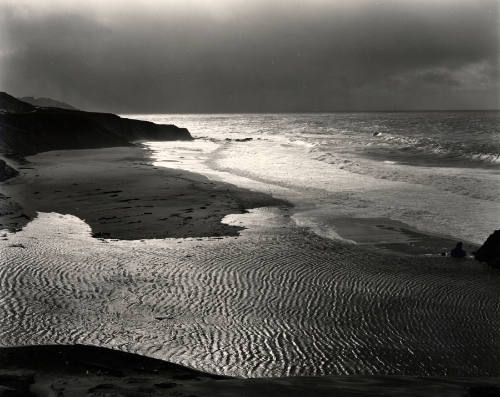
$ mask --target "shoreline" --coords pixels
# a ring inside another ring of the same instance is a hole
[[[378,396],[395,395],[426,396],[441,395],[478,397],[500,394],[500,378],[494,377],[471,378],[396,376],[337,376],[269,378],[238,378],[214,375],[164,361],[143,356],[100,347],[80,345],[41,345],[0,348],[0,394],[7,396],[29,397],[54,395],[68,396],[122,395],[127,396],[219,396],[234,397],[244,395],[250,397],[267,396],[276,397],[314,395],[318,393],[343,396]]]
[[[454,248],[459,240],[450,236],[445,236],[419,230],[403,222],[383,217],[376,217],[370,218],[350,216],[341,216],[335,215],[330,217],[325,217],[328,228],[334,227],[336,236],[328,236],[332,233],[320,224],[312,227],[313,231],[322,237],[340,240],[383,253],[400,255],[433,257],[440,256],[449,256],[450,250]],[[473,258],[472,253],[481,246],[464,240],[462,245],[468,254],[467,258]],[[299,225],[302,221],[303,213],[294,214]]]
[[[486,296],[495,297],[488,274],[476,274],[479,269],[475,264],[444,258],[410,258],[360,245],[348,245],[325,239],[294,225],[286,211],[275,209],[276,221],[250,214],[224,218],[227,214],[244,214],[246,204],[260,206],[261,202],[285,203],[268,196],[209,179],[202,175],[182,170],[156,167],[145,159],[150,153],[138,147],[49,152],[36,155],[18,177],[7,183],[15,197],[28,190],[28,208],[52,207],[65,208],[80,220],[46,213],[22,233],[4,237],[3,246],[7,254],[17,251],[14,260],[6,261],[0,281],[6,288],[5,299],[20,303],[14,311],[27,307],[32,310],[33,326],[46,317],[45,307],[54,307],[58,325],[49,325],[57,339],[37,339],[35,328],[29,329],[23,324],[23,337],[5,343],[97,343],[106,334],[104,346],[115,346],[117,329],[123,344],[132,342],[128,328],[151,337],[151,343],[122,349],[146,354],[163,349],[156,357],[184,363],[209,371],[218,371],[228,362],[218,356],[219,350],[211,351],[212,332],[223,332],[226,336],[214,338],[230,345],[236,340],[258,341],[250,352],[266,346],[256,361],[284,367],[280,370],[266,369],[254,375],[301,375],[293,370],[297,362],[292,348],[284,350],[280,337],[273,348],[268,347],[270,332],[287,329],[289,320],[301,325],[289,334],[308,347],[308,355],[330,356],[333,367],[317,368],[310,375],[326,374],[321,379],[335,373],[335,360],[355,362],[344,357],[335,357],[345,336],[351,350],[390,321],[407,340],[410,354],[401,346],[406,370],[379,373],[473,376],[474,372],[459,372],[460,364],[469,360],[468,349],[451,354],[450,346],[465,346],[470,337],[460,338],[460,342],[446,339],[431,360],[425,344],[421,350],[411,342],[427,336],[427,326],[445,314],[440,308],[461,300],[466,289],[472,303],[461,305],[457,316],[437,329],[432,341],[440,335],[456,337],[453,323],[476,323],[476,311],[494,314]],[[185,208],[180,217],[187,220],[168,229],[160,227],[152,232],[184,237],[196,227],[193,240],[166,241],[113,241],[117,233],[138,240],[138,232],[149,232],[157,211],[177,211]],[[394,371],[393,363],[378,339],[356,353],[369,361],[371,357],[386,358],[385,364]],[[341,324],[348,320],[331,339],[332,350],[316,352],[312,335],[328,335],[330,323]],[[97,231],[88,219],[72,210],[82,210],[74,204],[83,203],[93,211],[116,219],[101,219],[103,227]],[[240,234],[242,224],[247,227],[241,238],[197,242],[200,231],[212,237],[217,232],[227,236]],[[92,321],[99,327],[99,337],[64,338],[76,329],[93,330]],[[497,375],[490,362],[474,357],[472,368],[484,368],[478,375]],[[65,291],[65,285],[80,285],[85,292],[76,299],[52,291]],[[479,348],[490,346],[485,331],[469,327]],[[412,331],[397,328],[402,314],[415,323]],[[363,231],[369,237],[366,218],[353,226],[351,218],[346,218],[349,227]],[[115,236],[96,235],[108,241],[91,239],[88,224],[96,234],[111,229]],[[131,212],[140,222],[135,226],[118,214]],[[352,308],[351,313],[322,310],[336,305]],[[129,208],[115,208],[116,201],[136,197],[130,203]],[[198,348],[212,355],[209,360],[197,362]],[[374,328],[351,339],[352,328],[361,331],[366,324]],[[226,347],[227,360],[245,352]],[[237,359],[228,375],[246,376],[244,372],[236,372],[240,363]],[[269,356],[285,353],[291,357],[283,363]],[[485,283],[480,293],[475,287],[479,276]],[[35,303],[30,294],[31,289],[40,290]],[[370,227],[377,228],[386,220],[376,219]],[[36,287],[51,279],[50,289]],[[186,331],[181,339],[176,334],[179,326]],[[429,372],[419,366],[423,362],[435,371]],[[198,318],[208,321],[199,329]],[[67,327],[78,317],[82,323]],[[189,360],[181,353],[190,348]],[[370,319],[370,312],[382,314]],[[95,310],[96,303],[102,307],[102,311]]]
[[[210,175],[211,180],[231,183],[241,188],[265,192],[276,198],[288,201],[293,205],[292,217],[298,226],[308,228],[321,237],[338,241],[354,243],[381,252],[406,255],[437,256],[450,252],[456,245],[458,241],[462,241],[467,252],[471,253],[479,248],[483,241],[472,242],[468,239],[437,231],[426,230],[403,220],[393,219],[380,213],[367,211],[363,193],[357,194],[355,207],[360,207],[359,215],[355,212],[356,208],[342,208],[342,205],[321,201],[318,197],[337,194],[313,187],[305,191],[292,184],[263,177],[257,172],[239,170],[237,163],[235,170],[219,162],[227,156],[224,151],[232,151],[226,142],[214,148],[197,145],[191,150],[182,147],[176,152],[175,142],[169,142],[165,145],[152,142],[145,145],[152,154],[152,158],[156,165],[168,167],[174,163],[176,169],[184,169],[204,175]],[[339,201],[345,200],[345,196],[349,194],[349,180],[344,180],[340,185]],[[247,143],[235,144],[244,147]],[[373,204],[383,201],[379,198]]]
[[[37,212],[52,212],[75,215],[90,225],[94,237],[130,240],[177,237],[236,236],[241,228],[224,224],[220,222],[227,214],[244,213],[248,209],[265,206],[286,206],[290,204],[265,194],[239,188],[229,184],[211,181],[204,176],[187,171],[153,166],[149,151],[137,146],[94,149],[85,149],[44,152],[27,158],[28,163],[18,166],[19,175],[2,183],[3,197],[1,202],[0,227],[16,232],[37,216]]]
[[[140,141],[133,146],[90,149],[56,150],[39,153],[16,163],[10,159],[20,174],[1,183],[3,192],[0,196],[0,227],[9,231],[19,231],[40,212],[54,212],[74,215],[88,223],[92,230],[93,237],[111,239],[138,240],[144,239],[237,236],[242,228],[234,225],[228,225],[221,222],[226,215],[244,213],[249,209],[260,207],[297,207],[291,217],[298,219],[311,211],[264,192],[223,181],[210,179],[202,173],[156,165],[152,149]],[[297,226],[310,228],[321,237],[348,242],[384,253],[423,256],[439,256],[450,251],[459,240],[449,236],[434,234],[414,228],[405,223],[387,218],[368,218],[325,214],[324,220],[336,229],[336,237],[323,232],[321,224],[313,226],[297,222]],[[469,254],[478,249],[480,245],[464,240],[464,247]]]

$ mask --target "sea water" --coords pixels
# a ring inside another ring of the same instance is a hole
[[[296,206],[294,218],[298,224],[309,227],[325,237],[342,238],[342,232],[334,220],[345,217],[369,218],[385,218],[400,222],[421,231],[479,244],[500,225],[500,112],[426,112],[295,114],[190,114],[134,115],[126,116],[161,123],[169,123],[188,128],[195,139],[191,142],[148,142],[157,165],[184,168],[245,187],[267,192],[290,201]]]

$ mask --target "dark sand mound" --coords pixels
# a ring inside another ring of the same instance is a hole
[[[19,98],[21,101],[26,102],[34,106],[41,107],[55,107],[63,109],[76,110],[78,109],[64,102],[45,97],[32,97],[28,96]]]
[[[473,379],[393,377],[344,376],[244,379],[232,378],[212,375],[167,362],[132,354],[91,346],[76,345],[72,346],[34,346],[7,348],[0,349],[0,396],[69,396],[73,397],[84,396],[193,396],[245,396],[249,397],[276,396],[442,396],[497,396],[500,392],[500,380],[495,378]]]
[[[217,376],[203,373],[170,363],[141,356],[90,346],[74,345],[76,346],[43,346],[6,348],[0,349],[0,396],[17,396],[21,397],[40,396],[140,396],[169,395],[173,389],[183,389],[182,384],[189,385],[222,378]],[[179,396],[186,395],[180,392]]]
[[[150,122],[126,119],[113,114],[88,112],[55,108],[38,108],[17,99],[5,93],[0,93],[0,124],[0,152],[13,156],[21,157],[45,151],[55,150],[126,146],[137,140],[191,140],[192,138],[187,129],[177,127],[173,125],[160,125]]]

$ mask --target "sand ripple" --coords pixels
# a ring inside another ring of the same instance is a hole
[[[101,241],[90,238],[88,226],[76,217],[43,213],[20,233],[8,235],[8,241],[0,241],[0,345],[55,343],[85,343],[111,347],[173,361],[204,370],[239,376],[267,376],[345,374],[499,375],[500,274],[470,261],[457,262],[447,258],[411,258],[381,255],[349,245],[323,239],[291,224],[288,217],[278,211],[259,210],[229,220],[254,225],[239,238],[131,241]],[[266,223],[266,230],[254,226]]]

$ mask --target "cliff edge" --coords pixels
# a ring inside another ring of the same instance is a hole
[[[142,140],[192,140],[189,130],[173,125],[159,125],[151,122],[122,118],[114,114],[90,112],[52,107],[37,107],[19,100],[4,92],[0,92],[0,153],[20,158],[45,151],[72,149],[83,149],[131,145],[133,141]]]

